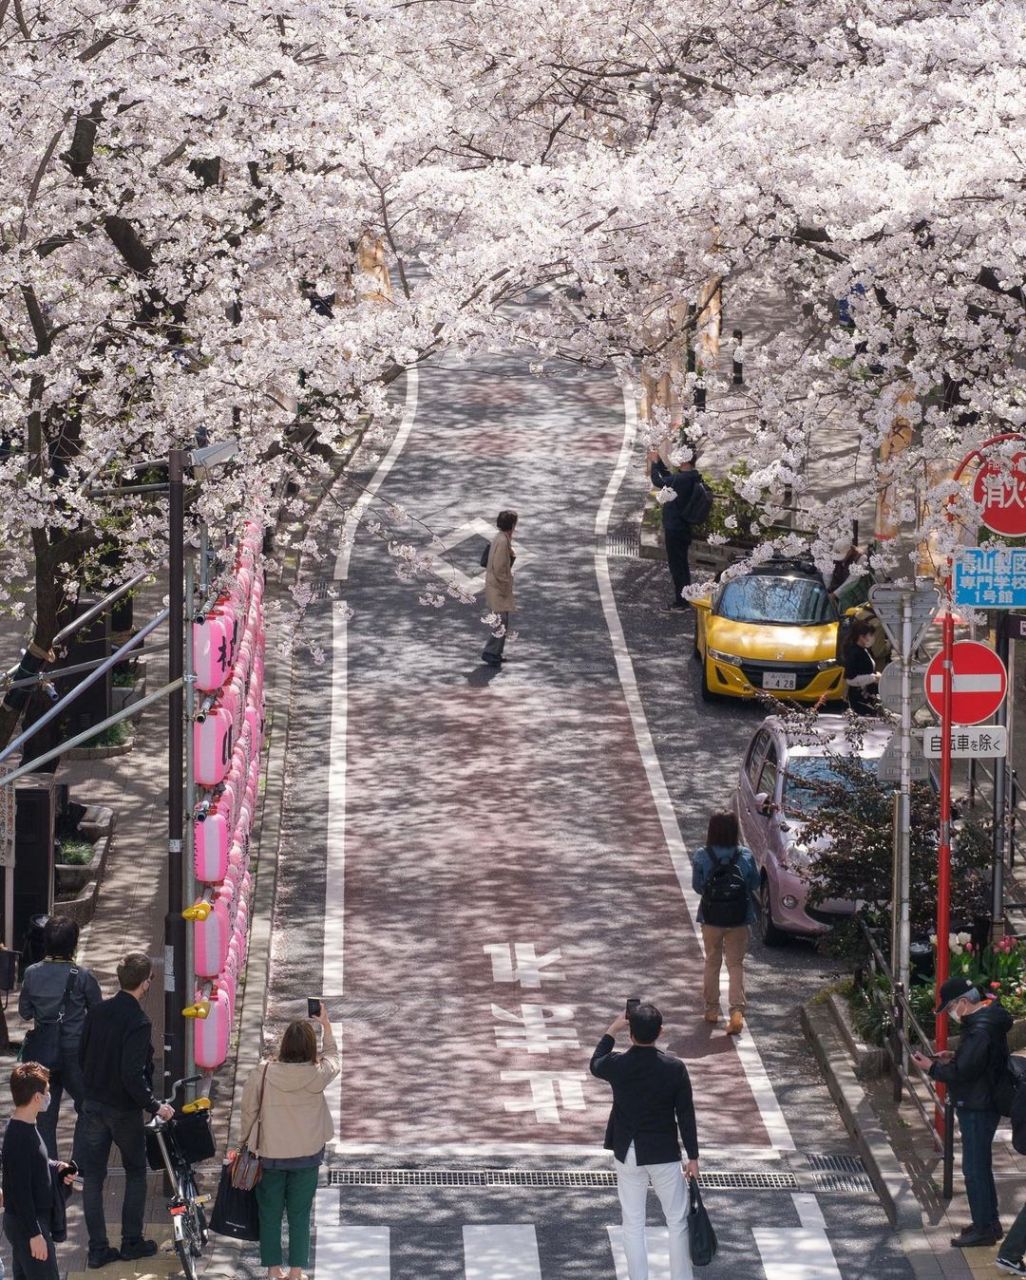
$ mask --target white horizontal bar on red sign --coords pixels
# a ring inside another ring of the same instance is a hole
[[[1003,678],[998,672],[989,674],[955,674],[952,683],[952,689],[954,693],[970,693],[999,692],[1004,688]],[[929,682],[929,692],[936,694],[944,694],[944,675],[932,675]]]

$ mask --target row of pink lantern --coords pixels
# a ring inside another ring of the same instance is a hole
[[[249,866],[251,829],[257,805],[263,737],[264,663],[263,575],[260,560],[262,532],[250,521],[244,529],[230,588],[221,594],[205,618],[193,624],[194,670],[198,686],[209,695],[194,726],[194,760],[196,781],[211,793],[194,818],[194,875],[207,886],[201,898],[184,913],[193,930],[194,971],[198,983],[194,1003],[186,1012],[193,1020],[195,1062],[201,1070],[215,1070],[225,1062],[234,1018],[237,984],[245,963],[252,882]]]

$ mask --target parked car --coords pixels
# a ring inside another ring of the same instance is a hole
[[[819,572],[811,565],[775,560],[720,583],[713,596],[692,600],[696,615],[694,653],[702,663],[702,697],[709,700],[718,696],[751,698],[763,692],[804,702],[844,698],[843,668],[838,662],[838,637],[839,611]]]
[[[736,805],[743,842],[750,848],[760,869],[758,933],[766,945],[778,945],[789,936],[815,937],[826,932],[838,919],[853,914],[855,903],[830,900],[811,906],[808,902],[808,869],[814,854],[822,854],[829,845],[805,845],[805,818],[822,803],[822,793],[809,784],[844,781],[833,767],[831,756],[856,757],[872,773],[892,733],[892,726],[883,724],[865,729],[857,753],[847,732],[849,723],[843,715],[820,715],[812,732],[789,728],[778,716],[767,717],[755,733],[742,760],[736,795]]]

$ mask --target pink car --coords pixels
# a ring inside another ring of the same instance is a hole
[[[806,874],[813,852],[822,855],[822,844],[811,850],[804,842],[804,817],[819,803],[819,794],[802,781],[839,781],[830,757],[859,755],[865,767],[873,771],[893,731],[886,722],[867,730],[857,753],[846,733],[849,721],[841,715],[821,715],[816,719],[813,733],[797,732],[775,716],[768,717],[757,730],[744,756],[737,786],[736,804],[742,839],[754,855],[761,874],[758,932],[765,945],[779,945],[789,936],[815,937],[828,931],[838,918],[852,914],[855,904],[849,901],[825,901],[812,908],[807,902],[808,885]]]

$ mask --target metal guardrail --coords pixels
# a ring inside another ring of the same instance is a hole
[[[932,1142],[942,1157],[942,1195],[946,1201],[953,1197],[954,1143],[954,1108],[948,1091],[939,1089],[936,1083],[911,1060],[911,1054],[920,1049],[932,1054],[932,1044],[913,1012],[903,985],[895,982],[885,959],[871,931],[861,919],[859,925],[869,949],[867,961],[855,971],[855,982],[869,1001],[887,1012],[890,1027],[884,1038],[884,1047],[888,1056],[893,1084],[893,1102],[899,1105],[906,1090],[930,1134]],[[933,1115],[915,1088],[917,1080],[924,1085],[933,1104]],[[936,1118],[942,1116],[939,1135]],[[884,979],[886,991],[881,990],[880,978]]]

